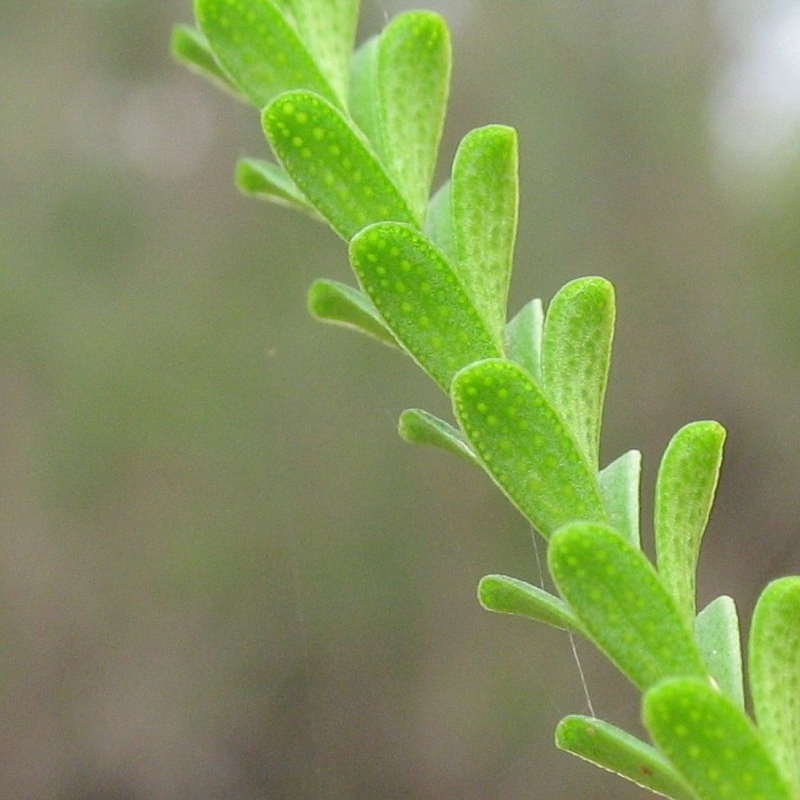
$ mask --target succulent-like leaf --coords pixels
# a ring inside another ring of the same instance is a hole
[[[185,25],[176,25],[173,29],[171,44],[171,52],[174,58],[192,71],[205,77],[219,87],[232,94],[238,99],[245,101],[247,99],[232,82],[228,76],[218,63],[205,36],[200,31],[193,27]]]
[[[492,125],[473,130],[462,139],[454,160],[451,182],[451,203],[457,268],[467,291],[502,347],[507,302],[517,225],[518,195],[518,173],[517,138],[513,128],[497,125]]]
[[[635,449],[623,454],[600,471],[598,478],[601,492],[612,527],[621,532],[633,547],[640,548],[640,497],[641,453]]]
[[[721,691],[740,708],[744,708],[743,672],[741,646],[738,616],[733,599],[723,594],[710,602],[698,615],[695,621],[695,637],[701,654],[710,674]]]
[[[381,130],[381,153],[383,160],[412,210],[418,225],[423,225],[443,125],[450,78],[451,54],[448,28],[440,15],[426,11],[410,11],[397,16],[388,24],[379,37],[377,60],[377,82]]]
[[[335,92],[325,78],[292,24],[271,0],[195,0],[195,15],[199,26],[206,38],[217,61],[234,84],[257,108],[262,108],[281,92],[300,88],[312,91],[335,103],[339,102]]]
[[[793,576],[774,580],[764,589],[756,605],[751,625],[748,656],[751,691],[756,720],[767,748],[798,796],[800,796],[800,577]]]
[[[588,463],[596,468],[598,463],[599,441],[603,406],[609,369],[614,326],[615,306],[613,285],[599,276],[573,280],[560,289],[549,305],[545,320],[542,344],[542,373],[545,390],[575,437]]]
[[[311,314],[321,320],[351,327],[374,337],[386,344],[396,347],[397,343],[391,333],[386,327],[373,305],[363,293],[345,284],[333,280],[319,279],[312,283],[308,295],[308,307]]]
[[[349,102],[348,106],[351,117],[368,140],[374,152],[382,156],[383,148],[380,106],[377,78],[378,48],[379,36],[372,36],[363,42],[354,53],[351,60],[350,77]]]
[[[576,519],[605,521],[606,517],[596,479],[561,418],[525,369],[512,361],[492,359],[465,367],[453,380],[452,394],[455,413],[461,427],[488,473],[514,504],[544,537],[548,538],[557,527]]]
[[[451,192],[451,182],[449,178],[435,193],[428,204],[428,211],[425,224],[426,235],[455,263],[456,257],[452,215]]]
[[[384,220],[413,222],[413,218],[396,187],[352,123],[322,97],[306,91],[295,91],[282,94],[263,111],[262,120],[264,131],[280,163],[300,190],[337,233],[347,240],[367,225]]]
[[[343,103],[347,100],[350,58],[353,47],[358,14],[359,0],[292,0],[288,4],[296,29],[318,67]]]
[[[421,409],[407,409],[401,413],[398,426],[398,432],[403,439],[414,444],[422,444],[436,447],[459,456],[473,464],[477,463],[477,458],[465,438],[462,432],[445,421]]]
[[[655,743],[702,800],[792,800],[793,795],[757,731],[743,711],[707,682],[682,676],[662,682],[646,693],[643,703],[644,722]]]
[[[237,161],[235,182],[241,192],[249,196],[262,198],[278,204],[287,206],[312,216],[321,221],[320,216],[298,188],[281,167],[271,162],[259,159],[249,158],[244,158]]]
[[[557,747],[605,769],[615,773],[648,790],[675,800],[698,800],[697,796],[674,768],[658,750],[608,722],[581,715],[571,715],[562,719],[556,728],[555,739]]]
[[[663,580],[688,624],[695,618],[695,579],[701,541],[711,511],[719,473],[726,430],[718,422],[701,421],[687,424],[675,434],[664,453],[656,481],[654,520],[657,567]]]
[[[544,319],[544,313],[541,300],[535,299],[526,304],[506,325],[506,351],[508,358],[518,363],[526,369],[537,383],[541,385],[542,381],[541,372],[541,350]]]
[[[562,600],[556,596],[540,588],[521,580],[503,575],[487,575],[480,580],[478,588],[478,599],[482,606],[489,611],[518,615],[561,629],[577,631],[582,631],[581,624]]]
[[[351,264],[361,285],[396,338],[428,374],[447,392],[454,374],[466,364],[499,354],[496,346],[446,258],[422,233],[409,225],[393,222],[382,222],[368,227],[353,238],[350,248]]]
[[[654,569],[641,550],[633,546],[617,531],[605,525],[588,522],[576,522],[565,526],[552,536],[548,552],[550,572],[560,592],[595,643],[639,689],[645,690],[660,680],[675,675],[706,676],[706,671],[690,632]]]

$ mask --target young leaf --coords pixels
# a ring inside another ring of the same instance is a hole
[[[518,363],[526,369],[535,381],[541,385],[541,349],[544,320],[544,313],[541,300],[535,299],[526,304],[506,325],[506,351],[508,358]]]
[[[288,4],[298,32],[317,65],[344,105],[347,98],[350,59],[353,46],[358,14],[359,0],[292,0]],[[303,88],[298,84],[296,88]]]
[[[446,258],[423,234],[409,225],[393,222],[381,222],[364,229],[353,238],[350,247],[351,264],[361,285],[397,339],[426,372],[447,392],[454,374],[466,364],[499,354],[496,346]]]
[[[275,164],[265,160],[250,158],[244,158],[237,161],[235,182],[237,186],[242,193],[250,196],[262,198],[278,204],[287,206],[311,215],[317,219],[322,219],[282,168]]]
[[[731,800],[735,798],[750,800],[792,800],[793,796],[757,731],[743,711],[707,682],[687,677],[665,680],[646,693],[643,703],[644,722],[655,743],[702,800]]]
[[[681,776],[659,751],[616,726],[598,719],[581,715],[570,715],[560,720],[555,733],[555,742],[558,747],[598,766],[615,773],[648,790],[675,800],[697,800],[697,796],[688,786]]]
[[[470,131],[461,141],[454,160],[451,182],[451,203],[457,268],[467,291],[500,345],[502,345],[508,293],[517,225],[518,193],[518,175],[517,138],[514,129],[497,124]]]
[[[246,99],[232,82],[218,63],[211,49],[205,36],[197,29],[186,25],[176,25],[173,30],[171,42],[171,52],[174,58],[193,72],[202,75],[221,88],[243,101]]]
[[[640,505],[641,452],[632,450],[623,454],[600,471],[598,478],[601,492],[612,527],[621,532],[630,544],[637,548],[640,548],[640,533],[639,529]]]
[[[283,93],[263,111],[262,123],[266,136],[283,167],[300,190],[339,235],[348,240],[358,231],[371,223],[386,220],[413,222],[413,218],[399,192],[351,122],[322,97],[305,90]]]
[[[313,91],[334,103],[338,102],[336,94],[321,72],[292,24],[270,0],[195,0],[195,15],[199,26],[206,38],[216,59],[234,84],[258,108],[262,108],[283,91],[300,88]]]
[[[749,645],[749,667],[751,691],[755,716],[765,744],[786,778],[800,797],[800,576],[776,579],[764,589],[756,605],[751,625]]]
[[[613,286],[603,278],[589,277],[575,280],[562,287],[550,303],[545,320],[542,344],[542,371],[544,387],[553,404],[559,411],[575,437],[588,463],[596,468],[598,461],[600,428],[609,367],[614,326],[615,307]]]
[[[654,520],[657,567],[663,580],[688,624],[693,622],[695,614],[695,575],[701,540],[709,517],[719,474],[725,431],[720,424],[712,421],[701,421],[686,425],[674,435],[665,452],[660,465],[656,482]]]
[[[434,446],[459,456],[473,464],[477,464],[477,458],[461,432],[450,424],[421,409],[407,409],[401,413],[398,426],[399,435],[410,443]]]
[[[695,637],[703,660],[720,690],[740,708],[744,708],[743,669],[738,617],[733,599],[723,594],[710,602],[698,615],[695,621]]]
[[[451,181],[447,180],[435,193],[429,203],[425,226],[426,235],[454,262],[456,257],[452,216],[451,191]]]
[[[482,606],[489,611],[518,615],[561,629],[577,631],[582,631],[581,625],[563,601],[549,592],[518,579],[502,575],[489,575],[482,578],[478,587],[478,599]]]
[[[441,16],[427,11],[411,11],[396,16],[385,28],[379,38],[377,60],[377,84],[381,130],[381,143],[383,160],[407,201],[419,226],[423,225],[443,125],[450,78],[451,54],[448,28]]]
[[[544,537],[548,538],[557,527],[576,519],[604,521],[606,517],[596,480],[564,423],[527,371],[512,361],[493,359],[469,365],[456,375],[451,390],[456,417],[488,473],[514,504]]]
[[[358,290],[337,281],[318,279],[312,283],[308,295],[308,307],[311,314],[321,320],[349,326],[374,337],[386,344],[396,346],[397,342],[385,325],[374,307],[366,296]]]
[[[379,36],[373,36],[362,43],[352,56],[350,70],[349,111],[352,118],[369,142],[374,153],[383,154],[382,130],[380,116],[380,103],[378,94],[377,75],[378,47]]]
[[[560,592],[595,643],[639,689],[644,690],[666,677],[677,675],[706,676],[706,670],[689,631],[646,556],[615,530],[605,525],[588,522],[576,522],[565,526],[552,536],[548,552],[550,572]]]

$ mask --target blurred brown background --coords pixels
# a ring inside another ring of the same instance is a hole
[[[482,475],[446,456],[406,445],[395,436],[396,415],[411,404],[445,413],[444,399],[404,359],[359,336],[312,322],[303,306],[313,277],[348,278],[344,245],[305,218],[237,196],[231,179],[235,157],[265,152],[255,115],[176,66],[167,55],[171,25],[191,18],[190,0],[0,1],[0,795],[17,800],[500,800],[650,797],[552,748],[552,729],[562,715],[587,708],[565,635],[480,611],[473,594],[480,575],[497,571],[537,579],[527,527]],[[455,49],[454,82],[441,170],[444,175],[460,135],[491,120],[519,128],[523,195],[512,310],[581,274],[610,276],[618,289],[618,331],[604,442],[606,461],[633,446],[644,450],[645,516],[658,457],[672,432],[691,419],[717,417],[729,430],[727,458],[700,574],[702,601],[724,591],[737,597],[745,625],[759,588],[771,577],[800,570],[800,324],[800,2],[533,2],[455,0],[428,3],[451,21]],[[637,730],[637,697],[603,660],[579,646],[597,714]],[[363,34],[411,3],[364,0]]]

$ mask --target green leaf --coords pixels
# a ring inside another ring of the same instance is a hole
[[[574,522],[557,531],[551,538],[548,554],[551,574],[559,591],[596,644],[638,688],[644,690],[666,677],[677,675],[706,676],[706,670],[690,633],[652,566],[643,553],[624,539],[620,533],[608,526],[589,522]]]
[[[580,623],[561,599],[543,589],[518,579],[502,575],[487,575],[480,580],[478,588],[478,599],[482,606],[490,611],[521,616],[561,629],[577,631],[581,631],[582,627]]]
[[[665,680],[646,693],[643,703],[643,715],[645,724],[656,744],[702,800],[792,800],[792,795],[757,731],[743,711],[707,682],[687,677]]]
[[[368,227],[353,238],[350,248],[351,263],[361,285],[397,339],[424,370],[447,392],[454,374],[467,363],[500,354],[446,258],[423,234],[409,225],[393,222],[383,222]]]
[[[176,60],[192,71],[205,77],[219,87],[241,100],[247,100],[232,82],[218,63],[211,49],[205,36],[197,29],[186,25],[176,25],[173,29],[171,44],[171,53]]]
[[[451,204],[451,182],[449,179],[438,189],[429,202],[425,228],[426,235],[454,262],[456,257]]]
[[[550,303],[545,320],[542,344],[542,372],[545,390],[576,439],[588,463],[596,469],[598,462],[599,442],[603,405],[609,368],[614,327],[615,307],[613,286],[604,278],[588,277],[575,280],[562,287]]]
[[[377,81],[377,69],[379,36],[373,36],[362,43],[352,56],[350,74],[349,109],[351,117],[366,137],[375,153],[382,155],[383,151],[380,104]]]
[[[695,637],[705,664],[720,690],[740,708],[744,708],[743,669],[738,617],[733,599],[723,594],[710,602],[698,615],[695,621]]]
[[[280,163],[301,191],[338,234],[347,240],[367,225],[384,220],[413,222],[413,218],[399,192],[351,122],[322,97],[306,91],[296,91],[283,93],[263,111],[262,122],[264,131]]]
[[[641,452],[631,449],[606,466],[598,475],[600,489],[611,525],[623,534],[629,543],[636,548],[640,548],[640,502]]]
[[[453,381],[452,394],[456,417],[488,473],[514,504],[544,537],[548,538],[554,530],[567,522],[577,519],[604,521],[606,517],[595,476],[589,469],[574,440],[561,419],[527,371],[512,361],[493,359],[471,365],[460,371]]]
[[[380,147],[384,162],[407,201],[419,226],[423,225],[443,125],[450,78],[451,52],[448,27],[440,16],[428,11],[409,11],[394,18],[385,28],[379,38],[377,60],[377,84],[381,130]]]
[[[391,333],[386,327],[373,305],[363,293],[345,284],[333,280],[318,279],[311,285],[308,295],[308,307],[311,314],[318,319],[354,328],[375,338],[386,344],[396,347],[397,343]]]
[[[195,15],[199,26],[206,38],[216,59],[236,87],[258,108],[262,108],[281,92],[294,89],[304,89],[312,91],[335,103],[339,102],[337,96],[315,62],[292,24],[270,0],[195,0]]]
[[[451,199],[457,268],[467,291],[501,346],[503,341],[507,302],[517,225],[518,195],[518,164],[516,132],[510,127],[492,125],[471,131],[461,141],[454,160],[451,183]]]
[[[654,521],[657,566],[663,580],[688,624],[693,622],[695,614],[695,578],[701,540],[710,514],[718,478],[726,430],[718,423],[709,420],[688,424],[677,432],[669,443],[661,462],[656,483]]]
[[[461,432],[450,424],[422,409],[408,409],[403,411],[399,419],[398,430],[401,437],[410,443],[434,446],[459,456],[473,464],[477,463],[477,458]]]
[[[764,743],[797,795],[800,796],[800,577],[793,576],[773,580],[763,591],[756,605],[751,625],[749,644],[749,668],[751,692],[755,715]]]
[[[506,351],[509,358],[523,366],[537,383],[541,385],[541,349],[544,320],[544,313],[541,300],[535,299],[525,305],[506,325]]]
[[[347,98],[351,52],[353,48],[358,15],[359,0],[292,0],[288,3],[297,30],[315,62],[344,105]],[[304,88],[299,85],[291,88]]]
[[[237,162],[235,182],[238,188],[243,194],[268,200],[311,215],[321,221],[320,216],[281,167],[276,164],[264,160],[251,158],[243,158]]]
[[[677,800],[697,800],[697,796],[687,785],[681,776],[659,751],[616,726],[598,719],[581,715],[571,715],[562,719],[556,729],[555,738],[556,746],[602,768],[613,772],[650,791]]]

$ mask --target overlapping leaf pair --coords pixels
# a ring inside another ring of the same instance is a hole
[[[276,160],[242,159],[236,167],[240,190],[293,207],[324,221],[346,241],[358,288],[323,279],[312,285],[308,302],[315,316],[358,329],[407,352],[451,398],[456,426],[417,408],[402,413],[399,430],[406,439],[445,448],[481,466],[548,543],[548,564],[558,595],[514,578],[487,575],[479,586],[480,601],[491,610],[526,616],[589,637],[643,693],[643,715],[652,746],[592,717],[569,716],[558,725],[558,745],[659,793],[681,800],[739,797],[785,800],[800,798],[800,616],[800,579],[788,578],[770,585],[758,603],[750,643],[751,686],[758,727],[745,714],[737,611],[730,597],[720,597],[696,614],[695,569],[717,482],[725,431],[715,422],[695,422],[678,432],[665,452],[657,478],[654,519],[656,566],[640,550],[639,511],[640,454],[631,450],[600,470],[599,440],[615,317],[613,288],[601,277],[582,278],[563,286],[546,309],[535,299],[506,323],[506,307],[516,229],[518,193],[516,133],[496,124],[468,132],[458,148],[449,179],[430,197],[451,72],[449,33],[440,16],[422,11],[401,14],[354,52],[358,0],[195,0],[198,28],[177,27],[172,46],[177,57],[260,110],[263,130]]]

